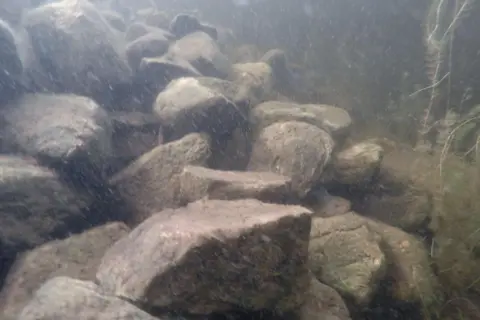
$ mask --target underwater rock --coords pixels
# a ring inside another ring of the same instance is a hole
[[[271,98],[273,98],[273,74],[271,68],[268,64],[261,62],[257,62],[253,63],[249,63],[233,64],[233,72],[230,78],[233,82],[248,88],[248,90],[255,99],[251,106],[254,106]]]
[[[232,71],[232,66],[229,60],[220,50],[214,39],[206,33],[198,30],[197,32],[191,33],[173,43],[170,47],[168,53],[168,57],[173,57],[188,61],[193,66],[203,75],[209,77],[215,77],[223,79],[226,79]]]
[[[271,101],[267,101],[256,106],[252,111],[250,115],[250,121],[256,132],[274,123],[288,121],[302,121],[316,126],[330,133],[337,145],[341,145],[347,136],[352,124],[352,120],[348,112],[343,109],[336,107],[327,105],[305,104],[298,104],[293,102]]]
[[[170,44],[169,41],[162,32],[151,32],[139,37],[133,41],[128,44],[126,50],[126,54],[130,67],[134,70],[138,69],[143,58],[154,57],[158,57],[162,56],[168,49]]]
[[[293,286],[298,286],[300,279],[309,278],[306,263],[308,255],[308,241],[310,232],[311,212],[303,207],[268,204],[252,199],[232,201],[201,200],[179,209],[170,209],[157,213],[141,224],[107,251],[97,273],[97,281],[105,292],[154,307],[169,309],[197,314],[206,314],[237,309],[256,311],[268,308],[287,311],[281,301],[293,310],[304,302],[304,291],[308,290],[309,280],[295,292],[290,292]],[[294,303],[287,298],[291,295],[302,298]]]
[[[30,36],[33,49],[39,60],[45,72],[49,75],[54,92],[73,93],[93,97],[99,101],[106,102],[112,98],[108,95],[116,84],[129,83],[132,73],[125,58],[123,42],[119,35],[90,1],[73,0],[64,0],[52,3],[48,3],[27,12],[24,19],[24,25]]]
[[[432,264],[429,256],[429,252],[421,240],[397,228],[352,214],[348,219],[363,219],[367,222],[370,229],[381,236],[385,255],[389,265],[388,275],[391,286],[390,290],[392,297],[398,301],[409,303],[415,303],[420,305],[424,314],[430,314],[443,305],[445,297],[439,281],[432,268]]]
[[[103,294],[100,288],[92,282],[79,280],[66,277],[56,277],[46,282],[40,289],[35,292],[33,298],[20,314],[18,319],[27,320],[76,319],[126,320],[158,320],[158,318],[152,316],[124,300],[111,296],[107,296]]]
[[[348,185],[355,185],[370,184],[373,180],[378,172],[383,158],[383,149],[380,145],[373,143],[367,141],[367,142],[358,143],[339,152],[333,157],[332,164],[334,179],[337,183]]]
[[[161,91],[173,80],[183,77],[198,77],[202,75],[187,61],[173,57],[162,56],[162,57],[143,58],[137,71],[136,76],[134,79],[134,85],[137,91],[138,101],[140,101],[144,111],[151,112],[156,98]]]
[[[66,239],[53,241],[44,244],[19,256],[10,270],[0,295],[0,308],[3,312],[2,320],[14,320],[26,304],[32,299],[35,292],[45,281],[58,276],[66,276],[83,280],[94,280],[98,265],[106,250],[122,237],[128,234],[128,227],[121,223],[109,223],[70,237]]]
[[[273,124],[263,129],[256,138],[253,143],[252,151],[248,167],[248,171],[260,171],[273,172],[288,177],[292,179],[292,189],[299,197],[304,197],[310,190],[320,179],[324,170],[325,166],[329,163],[334,144],[332,139],[327,132],[307,123],[294,121]]]
[[[187,14],[179,14],[174,17],[169,26],[169,31],[174,34],[179,38],[185,37],[187,35],[195,32],[200,31],[204,32],[209,35],[212,39],[217,40],[218,34],[216,28],[202,23],[195,17],[191,15]]]
[[[355,210],[365,216],[401,229],[405,231],[424,235],[426,230],[428,233],[432,226],[430,222],[434,219],[435,211],[435,204],[433,191],[430,187],[437,162],[429,159],[425,162],[410,148],[397,147],[392,149],[389,145],[382,146],[386,151],[373,184],[368,185],[366,189],[360,187],[350,199]],[[422,176],[429,181],[424,181]]]
[[[220,137],[225,134],[229,134],[238,126],[243,122],[245,122],[246,112],[242,112],[241,106],[238,106],[221,92],[202,84],[202,82],[193,78],[180,78],[173,81],[158,95],[154,106],[154,110],[156,114],[161,120],[162,125],[169,134],[168,139],[178,139],[191,132],[206,132],[212,134],[213,138]]]
[[[204,198],[221,200],[256,199],[266,202],[283,203],[290,197],[290,180],[277,174],[266,172],[251,172],[229,171],[214,170],[202,167],[194,166],[186,166],[180,178],[180,193],[185,202],[188,203]]]
[[[312,235],[316,229],[327,230],[332,223],[342,230],[354,225],[358,230],[362,229],[374,234],[379,238],[380,247],[385,259],[382,263],[388,265],[385,276],[388,281],[382,284],[389,287],[381,291],[388,292],[389,299],[405,304],[418,304],[425,314],[431,314],[444,303],[444,297],[438,280],[431,266],[429,254],[421,240],[399,229],[377,221],[361,216],[354,212],[350,212],[341,216],[324,219],[315,217],[312,221]],[[345,252],[346,246],[339,247],[332,251],[332,260],[338,259],[339,254]],[[355,240],[356,245],[360,245],[359,250],[365,250],[365,240]],[[350,283],[349,275],[345,275],[342,279],[341,286]],[[331,236],[335,236],[334,229],[330,228]],[[314,263],[311,255],[309,260]],[[338,272],[337,268],[331,272]],[[325,282],[335,288],[333,284]],[[323,275],[326,270],[322,270]],[[340,287],[338,292],[342,292]]]
[[[42,244],[57,236],[64,236],[69,233],[85,227],[89,218],[85,213],[89,200],[73,190],[60,179],[57,174],[47,168],[41,166],[33,159],[11,156],[0,156],[0,248],[4,251],[0,254],[5,257],[9,257],[22,250],[28,249]]]
[[[166,85],[173,80],[182,77],[200,77],[201,75],[189,62],[180,59],[170,58],[164,56],[162,57],[142,58],[138,72],[139,78],[145,81],[145,82],[154,84],[158,89]]]
[[[238,110],[242,113],[242,117],[244,121],[248,121],[248,112],[253,106],[254,100],[250,92],[246,86],[230,81],[216,78],[212,77],[198,77],[197,80],[201,85],[207,87],[212,90],[224,96],[231,101],[236,105]]]
[[[307,291],[305,304],[301,307],[298,313],[299,320],[351,320],[348,308],[340,295],[332,288],[320,282],[311,274],[311,281],[309,290]]]
[[[20,151],[38,159],[43,163],[56,169],[70,179],[74,180],[82,185],[90,181],[94,184],[101,184],[104,171],[108,164],[112,153],[111,144],[111,122],[106,112],[96,103],[87,97],[64,94],[55,95],[51,94],[27,94],[13,101],[5,108],[0,116],[4,126],[0,127],[3,151],[11,152]]]
[[[319,280],[337,290],[340,294],[353,300],[356,306],[366,307],[371,301],[377,289],[379,282],[386,276],[387,260],[380,246],[380,237],[368,229],[365,222],[360,220],[351,219],[349,214],[326,218],[316,217],[312,218],[312,225],[309,249],[309,267]]]
[[[211,154],[209,138],[207,136],[199,134],[189,134],[183,138],[157,147],[142,156],[125,168],[111,178],[109,182],[114,186],[121,198],[125,200],[128,205],[127,214],[131,224],[135,225],[141,222],[155,213],[167,208],[179,206],[180,199],[179,190],[179,177],[185,165],[205,165]]]
[[[159,120],[152,114],[137,112],[116,112],[110,114],[113,126],[112,145],[113,150],[114,166],[120,166],[121,169],[130,162],[136,159],[145,153],[151,150],[163,142],[162,134]]]

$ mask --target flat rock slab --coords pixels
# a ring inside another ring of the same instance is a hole
[[[205,165],[209,158],[211,153],[208,137],[200,134],[190,134],[179,140],[159,146],[143,155],[124,169],[112,177],[109,182],[114,186],[121,198],[125,200],[129,207],[128,218],[133,225],[137,224],[148,218],[152,214],[167,208],[178,207],[180,202],[179,195],[179,177],[185,165]]]
[[[298,296],[298,292],[293,292],[292,287],[298,287],[298,279],[305,278],[311,218],[311,212],[303,207],[268,204],[250,199],[248,200],[226,201],[216,200],[198,201],[180,209],[169,209],[154,215],[136,228],[126,237],[117,242],[106,254],[98,270],[97,277],[98,282],[106,292],[154,307],[171,309],[198,314],[206,314],[242,308],[248,310],[274,309],[283,310],[281,302],[293,309],[304,301],[292,305],[287,296]],[[303,293],[308,287],[298,288]]]
[[[98,287],[92,282],[83,281],[66,277],[56,277],[46,282],[35,294],[33,298],[20,314],[18,319],[25,320],[50,320],[54,319],[71,320],[82,320],[86,319],[107,320],[159,320],[124,300],[114,297],[103,295]]]
[[[75,235],[63,240],[52,241],[23,254],[19,257],[10,270],[0,295],[0,308],[3,312],[1,320],[14,320],[22,309],[33,297],[34,292],[46,281],[58,276],[67,276],[83,280],[94,280],[97,268],[106,250],[122,237],[127,235],[129,230],[127,226],[122,223],[115,222],[94,228],[81,234]]]
[[[341,108],[329,105],[311,104],[299,104],[292,102],[272,101],[268,101],[256,106],[252,111],[250,116],[251,122],[256,132],[270,125],[278,122],[293,121],[301,121],[309,123],[327,131],[334,138],[336,142],[340,143],[347,135],[352,125],[352,120],[348,112]]]
[[[282,203],[289,197],[290,191],[290,179],[270,172],[255,172],[225,171],[215,170],[197,166],[186,166],[180,178],[180,193],[184,201],[188,203],[206,197],[210,199],[227,200],[246,199],[251,198],[267,202]]]

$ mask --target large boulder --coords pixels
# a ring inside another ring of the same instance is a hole
[[[280,312],[296,310],[304,301],[304,293],[308,288],[310,280],[306,266],[311,219],[309,210],[298,206],[288,206],[264,203],[248,199],[234,201],[202,200],[176,210],[168,210],[155,214],[114,245],[106,254],[98,270],[97,277],[98,282],[105,292],[153,307],[169,309],[197,314],[206,314],[238,309],[257,311],[265,309],[274,309]],[[298,288],[292,293],[292,287]]]
[[[193,65],[202,75],[210,77],[227,78],[231,72],[232,68],[231,62],[228,59],[220,50],[214,39],[206,33],[198,30],[197,32],[191,33],[180,39],[170,46],[167,56],[180,58],[187,61]]]
[[[180,178],[180,193],[185,203],[193,202],[203,198],[225,200],[248,199],[248,198],[257,199],[265,202],[282,203],[287,202],[290,196],[290,179],[270,172],[252,172],[226,171],[214,170],[197,166],[187,166],[184,169]]]
[[[33,294],[40,288],[42,284],[50,279],[60,276],[66,276],[83,280],[94,281],[96,271],[102,257],[107,249],[122,237],[128,234],[128,228],[122,223],[110,223],[62,240],[52,241],[23,254],[19,257],[12,267],[0,295],[0,308],[3,312],[2,320],[14,320],[26,304],[33,298]]]
[[[0,116],[4,125],[0,128],[3,152],[12,152],[19,151],[38,159],[42,162],[57,169],[73,180],[83,183],[89,180],[101,182],[111,154],[111,123],[107,113],[97,104],[92,100],[86,97],[72,95],[28,94],[13,101],[5,108]]]
[[[206,165],[211,154],[209,138],[200,134],[190,134],[179,140],[158,146],[142,156],[112,177],[109,182],[118,191],[118,195],[128,204],[126,213],[128,221],[134,225],[141,222],[154,213],[167,208],[178,207],[181,202],[179,191],[180,185],[179,177],[186,165]]]
[[[64,236],[90,224],[89,217],[85,215],[85,209],[89,203],[87,199],[78,194],[62,181],[55,172],[38,165],[35,160],[12,156],[0,156],[0,250],[4,251],[0,254],[3,258],[11,256],[17,252],[40,245],[55,237]]]
[[[276,173],[292,178],[292,188],[295,193],[302,197],[306,196],[314,185],[319,182],[325,167],[329,163],[334,144],[332,139],[327,132],[307,123],[294,121],[285,122],[272,124],[261,131],[254,141],[248,169],[252,171],[267,171]]]
[[[381,238],[367,227],[363,221],[348,219],[349,215],[341,215],[328,218],[315,217],[312,221],[311,238],[309,248],[310,255],[309,262],[312,272],[324,283],[330,286],[359,306],[366,307],[372,301],[381,280],[385,277],[387,269],[387,261],[380,244]]]
[[[56,277],[46,282],[40,289],[36,291],[33,298],[26,306],[19,315],[18,319],[27,320],[78,319],[125,320],[158,320],[158,318],[152,316],[126,301],[112,296],[108,296],[103,294],[100,288],[92,282],[79,280],[66,277]]]
[[[211,133],[213,137],[220,137],[225,134],[229,134],[247,118],[245,110],[238,106],[221,91],[208,85],[203,84],[200,80],[193,78],[181,78],[171,82],[157,97],[154,107],[154,111],[161,121],[170,140],[180,138],[185,135],[192,132],[204,132]]]
[[[44,71],[49,75],[51,82],[49,89],[58,92],[72,93],[94,97],[102,101],[109,102],[111,88],[120,83],[127,83],[131,76],[131,71],[125,58],[124,45],[119,35],[110,25],[102,14],[89,1],[81,0],[64,0],[45,4],[27,12],[23,21],[32,41],[33,49],[40,61]]]

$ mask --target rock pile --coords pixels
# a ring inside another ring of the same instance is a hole
[[[352,118],[340,107],[316,104],[299,104],[287,98],[293,89],[285,54],[276,48],[259,60],[234,65],[218,46],[216,28],[182,13],[165,23],[167,17],[156,10],[142,12],[129,19],[87,0],[62,0],[25,8],[22,21],[0,21],[0,35],[4,44],[0,49],[0,90],[2,94],[0,122],[0,254],[5,277],[0,297],[1,319],[36,320],[58,319],[147,320],[185,317],[244,314],[263,312],[284,316],[295,314],[303,320],[348,320],[383,294],[402,302],[429,307],[438,301],[437,283],[422,241],[400,229],[352,212],[349,200],[328,194],[330,186],[346,185],[357,188],[375,183],[381,176],[383,147],[370,141],[349,145]],[[388,280],[390,284],[386,292],[380,285]]]

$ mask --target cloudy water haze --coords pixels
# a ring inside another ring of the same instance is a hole
[[[0,320],[480,320],[480,71],[479,0],[0,0]]]

